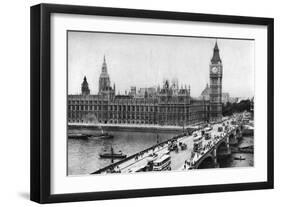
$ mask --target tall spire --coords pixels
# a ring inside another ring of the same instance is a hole
[[[217,38],[216,40],[214,49],[217,50],[219,50],[217,43]]]
[[[217,41],[216,39],[215,46],[213,52],[213,56],[211,60],[212,65],[213,64],[216,64],[221,63],[220,55],[219,54],[219,50],[217,42]]]
[[[107,73],[107,67],[105,55],[104,55],[102,69],[102,73]]]
[[[84,95],[89,95],[90,94],[90,90],[88,84],[86,76],[84,76],[83,81],[81,85],[81,93]]]
[[[107,69],[107,67],[105,55],[104,54],[103,60],[101,73],[99,79],[99,93],[106,91],[110,91],[111,89],[110,83],[110,79]]]

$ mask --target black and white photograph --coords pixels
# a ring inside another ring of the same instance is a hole
[[[255,39],[227,38],[149,34],[123,33],[67,30],[67,37],[67,144],[67,175],[72,176],[120,173],[155,173],[173,171],[184,171],[204,169],[237,168],[247,168],[254,167],[254,135],[255,43]]]

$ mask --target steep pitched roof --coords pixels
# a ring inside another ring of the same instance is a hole
[[[205,96],[210,94],[210,88],[208,84],[207,84],[205,88],[201,93],[201,96]]]
[[[219,53],[219,49],[217,43],[217,41],[216,41],[213,53],[213,58],[212,56],[211,63],[214,64],[221,63],[221,61]]]

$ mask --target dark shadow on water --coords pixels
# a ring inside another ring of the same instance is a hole
[[[30,194],[27,192],[18,192],[18,195],[24,199],[30,200]]]

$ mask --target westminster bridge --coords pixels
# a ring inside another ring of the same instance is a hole
[[[171,157],[171,170],[187,170],[209,168],[219,167],[220,159],[224,158],[232,153],[232,146],[236,145],[242,137],[242,118],[240,114],[239,116],[231,117],[222,121],[212,124],[206,127],[200,126],[191,131],[193,133],[183,133],[164,142],[155,145],[149,148],[128,157],[91,173],[92,174],[121,173],[128,173],[137,172],[145,166],[146,166],[151,157],[160,157],[165,154],[169,154]],[[203,130],[209,134],[209,139],[202,139],[202,146],[200,150],[194,151],[194,133],[200,134]],[[188,147],[183,150],[179,149],[179,151],[170,150],[169,145],[174,142],[184,144]]]

